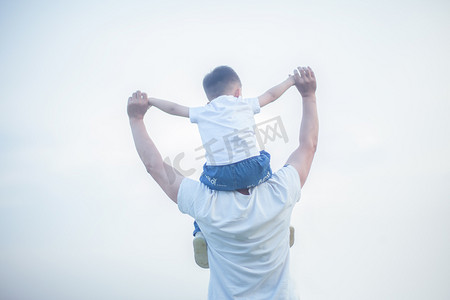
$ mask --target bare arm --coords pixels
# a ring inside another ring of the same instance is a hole
[[[263,107],[279,98],[284,92],[292,86],[293,86],[295,82],[293,76],[289,76],[288,78],[281,83],[273,87],[265,92],[265,93],[258,97],[259,101],[260,107]]]
[[[299,137],[299,146],[290,156],[287,162],[295,168],[299,174],[301,186],[303,186],[308,176],[316,150],[318,139],[318,130],[319,126],[315,92],[316,90],[316,82],[315,75],[311,68],[299,68],[294,73],[295,84],[302,96],[303,109],[303,113]]]
[[[189,107],[183,106],[173,102],[165,100],[154,98],[149,98],[148,100],[150,105],[154,106],[167,113],[170,114],[183,117],[189,117]]]
[[[146,112],[150,106],[146,94],[139,91],[136,91],[128,100],[127,110],[134,141],[137,151],[147,171],[155,180],[172,201],[177,202],[178,191],[181,183],[184,177],[180,174],[171,166],[163,162],[161,155],[147,132],[143,119]]]

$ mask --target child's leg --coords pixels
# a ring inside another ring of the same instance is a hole
[[[293,226],[291,226],[289,227],[290,231],[290,247],[292,247],[294,243],[295,239],[295,230]]]
[[[194,237],[193,243],[194,251],[194,257],[197,264],[199,266],[203,268],[209,268],[207,249],[207,245],[202,233],[196,221],[194,221],[194,225],[195,229],[193,233]]]
[[[193,236],[195,237],[198,232],[202,232],[201,231],[196,221],[194,221],[194,227]]]

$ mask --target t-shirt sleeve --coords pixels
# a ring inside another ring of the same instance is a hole
[[[198,117],[200,113],[203,109],[203,107],[195,107],[193,108],[189,108],[189,116],[191,123],[198,123]]]
[[[254,114],[256,114],[260,112],[260,108],[259,99],[257,98],[248,98],[250,99],[246,99],[248,103],[252,109]]]
[[[291,203],[295,203],[299,201],[301,196],[301,188],[300,179],[299,175],[297,171],[294,167],[290,165],[286,165],[279,170],[277,171],[277,175],[279,178],[280,182],[284,182],[285,186],[288,190],[290,195],[289,199]]]
[[[177,200],[179,210],[183,213],[191,216],[196,219],[195,206],[195,199],[199,198],[199,194],[201,194],[202,190],[202,184],[198,181],[193,180],[189,178],[184,178],[181,183],[178,193]]]

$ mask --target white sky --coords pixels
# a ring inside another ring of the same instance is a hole
[[[241,76],[245,96],[257,96],[286,77],[296,65],[311,65],[317,74],[320,125],[319,148],[300,203],[293,212],[292,223],[296,229],[296,244],[291,250],[293,275],[302,299],[450,299],[450,254],[450,187],[449,131],[450,93],[450,3],[446,1],[319,1],[163,1],[70,1],[1,1],[0,9],[0,298],[28,300],[85,299],[206,299],[209,272],[195,266],[192,250],[192,218],[181,214],[146,173],[134,149],[126,115],[126,98],[137,89],[194,107],[205,104],[201,83],[204,75],[217,65],[229,64]],[[195,125],[152,109],[145,121],[162,154],[171,158],[184,151],[183,168],[196,168],[193,178],[198,178],[202,163],[194,149],[201,144]],[[294,88],[256,117],[258,122],[281,115],[290,142],[279,140],[267,145],[276,171],[295,147],[300,123],[301,108],[298,94]]]

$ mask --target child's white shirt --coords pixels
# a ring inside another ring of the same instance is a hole
[[[259,148],[255,134],[255,125],[254,114],[261,112],[258,98],[252,98],[244,99],[241,97],[237,98],[233,96],[225,95],[213,100],[203,107],[189,108],[189,118],[192,123],[197,123],[206,157],[207,165],[226,165],[238,162],[251,157],[260,155]]]

